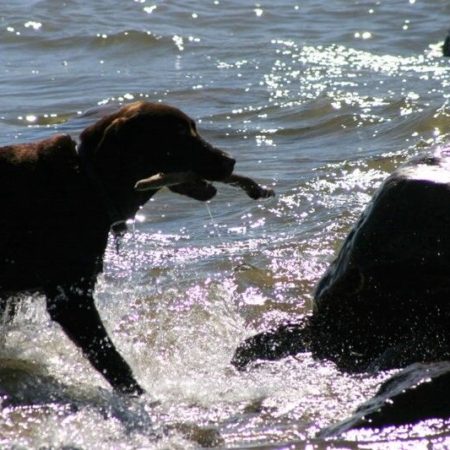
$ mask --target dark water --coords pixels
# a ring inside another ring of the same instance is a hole
[[[109,248],[105,272],[97,284],[96,301],[112,336],[148,393],[140,401],[117,397],[47,317],[42,299],[24,298],[20,313],[12,324],[0,327],[0,448],[181,449],[215,446],[220,448],[353,449],[445,449],[450,445],[450,423],[431,421],[410,427],[353,433],[328,442],[314,439],[318,430],[347,417],[357,405],[371,396],[388,373],[376,377],[343,375],[331,364],[315,361],[308,355],[260,365],[245,373],[237,373],[229,364],[234,348],[245,337],[285,320],[299,318],[311,309],[312,290],[349,229],[376,188],[388,173],[408,158],[447,141],[450,133],[450,60],[440,57],[440,47],[449,27],[450,5],[446,0],[335,1],[315,0],[246,2],[234,0],[183,1],[109,0],[98,2],[42,0],[17,0],[0,5],[0,144],[38,139],[56,132],[77,133],[117,104],[142,99],[172,103],[197,119],[202,135],[238,158],[237,170],[277,189],[277,198],[255,203],[229,187],[221,187],[218,196],[206,206],[162,192],[142,210],[118,254]]]

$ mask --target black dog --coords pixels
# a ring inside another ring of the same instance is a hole
[[[202,200],[210,199],[217,191],[204,180],[218,181],[225,180],[231,176],[235,161],[226,154],[207,143],[198,134],[194,121],[178,109],[165,105],[140,102],[123,107],[116,113],[106,117],[81,133],[79,149],[69,136],[59,135],[37,143],[21,144],[0,148],[0,316],[4,311],[8,298],[20,291],[42,292],[46,297],[49,316],[58,323],[94,366],[114,388],[121,392],[140,394],[143,390],[136,381],[129,366],[116,350],[103,325],[94,303],[93,292],[97,276],[102,269],[103,254],[106,247],[108,234],[111,228],[134,216],[138,209],[156,193],[158,188],[138,191],[135,187],[139,181],[160,173],[190,173],[189,181],[169,187],[175,192]]]

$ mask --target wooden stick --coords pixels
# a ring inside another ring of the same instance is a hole
[[[140,180],[136,183],[135,188],[138,191],[155,190],[167,187],[200,180],[199,176],[192,172],[180,172],[176,173],[159,173],[148,178]],[[275,192],[271,189],[261,186],[252,179],[238,174],[233,174],[229,177],[219,181],[219,182],[237,187],[245,191],[249,197],[253,199],[268,198],[274,196]]]
[[[267,198],[275,196],[275,192],[271,189],[261,186],[252,179],[238,174],[233,174],[228,178],[220,181],[240,188],[244,190],[250,198],[254,199]]]

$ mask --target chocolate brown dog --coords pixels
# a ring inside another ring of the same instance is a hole
[[[157,174],[186,173],[191,175],[170,187],[173,191],[204,201],[214,196],[216,190],[208,181],[231,181],[235,161],[225,153],[215,148],[200,137],[193,120],[179,110],[166,105],[138,102],[121,108],[117,113],[107,116],[81,133],[79,148],[68,135],[58,135],[36,143],[19,144],[0,148],[0,315],[7,310],[7,300],[16,293],[23,291],[43,293],[46,297],[47,309],[51,318],[58,323],[94,366],[114,388],[121,392],[139,394],[144,392],[134,378],[130,367],[116,350],[103,325],[94,303],[93,292],[97,276],[102,269],[103,256],[111,227],[133,217],[139,208],[163,186],[135,189],[139,182]],[[261,196],[268,192],[262,189]]]

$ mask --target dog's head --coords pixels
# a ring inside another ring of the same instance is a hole
[[[216,193],[212,186],[200,180],[219,181],[231,176],[235,161],[229,155],[206,142],[198,133],[195,122],[188,116],[178,109],[167,105],[144,102],[137,102],[123,107],[116,113],[106,117],[85,130],[80,137],[84,156],[90,160],[109,188],[115,185],[133,186],[140,180],[158,173],[190,172],[198,176],[199,182],[190,182],[172,189],[176,192],[203,200],[210,198]]]

